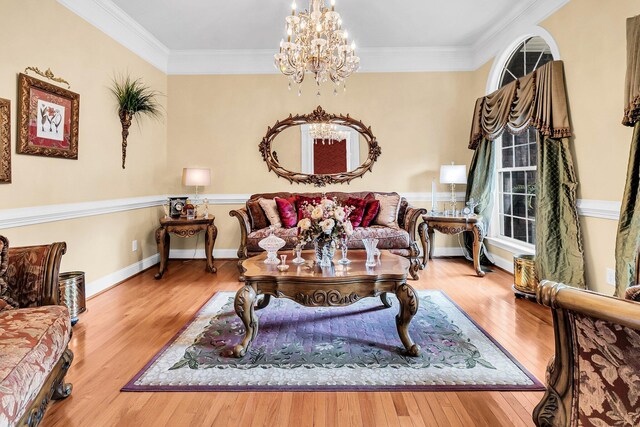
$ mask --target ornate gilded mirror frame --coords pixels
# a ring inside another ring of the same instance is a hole
[[[268,127],[266,134],[259,145],[259,150],[270,171],[274,171],[278,176],[287,179],[290,183],[311,184],[320,187],[330,184],[337,184],[348,183],[352,180],[359,177],[372,170],[373,164],[381,154],[381,149],[370,128],[360,121],[353,118],[348,114],[346,116],[342,115],[330,114],[323,110],[319,105],[312,113],[304,115],[291,115],[283,121],[277,121],[272,127]],[[273,153],[272,148],[273,141],[281,132],[290,127],[313,123],[331,123],[336,125],[349,127],[357,131],[366,141],[368,145],[368,155],[365,161],[357,168],[351,171],[332,174],[308,174],[300,172],[293,172],[281,166],[277,158]]]

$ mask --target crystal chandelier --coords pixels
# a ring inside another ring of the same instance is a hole
[[[340,131],[335,124],[325,122],[320,123],[309,124],[309,134],[316,144],[320,140],[324,146],[325,142],[330,145],[334,143],[339,141],[346,140],[348,132],[344,131]]]
[[[306,72],[312,73],[318,86],[318,95],[320,95],[319,85],[329,79],[337,86],[344,83],[346,79],[359,68],[360,59],[355,54],[355,43],[348,44],[348,32],[342,29],[342,21],[339,14],[335,10],[335,0],[330,0],[330,8],[326,7],[325,0],[310,0],[310,10],[296,14],[296,2],[292,3],[292,14],[286,17],[287,42],[281,39],[279,53],[275,54],[275,65],[283,74],[289,78],[289,89],[292,83],[301,84],[304,79]],[[300,87],[297,95],[301,94]],[[334,94],[338,93],[335,88]]]

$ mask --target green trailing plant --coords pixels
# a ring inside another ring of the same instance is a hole
[[[114,78],[112,86],[110,89],[117,101],[118,113],[122,127],[122,168],[125,169],[127,142],[129,134],[129,129],[134,119],[138,120],[140,116],[147,116],[155,118],[160,118],[162,114],[162,106],[158,103],[157,98],[161,94],[145,85],[141,79],[132,80],[130,76]]]

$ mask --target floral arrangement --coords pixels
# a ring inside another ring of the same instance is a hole
[[[298,223],[298,241],[303,246],[312,241],[320,241],[324,240],[335,241],[351,236],[353,233],[353,226],[348,218],[353,208],[343,206],[335,200],[324,198],[318,203],[308,203],[302,206],[304,217]]]

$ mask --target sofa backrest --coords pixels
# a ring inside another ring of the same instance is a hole
[[[336,198],[338,202],[344,202],[351,197],[364,198],[362,199],[373,198],[375,194],[390,195],[399,195],[395,192],[383,192],[361,191],[359,192],[304,192],[288,192],[266,193],[260,193],[251,195],[246,206],[250,216],[253,230],[255,231],[253,224],[254,220],[251,216],[251,210],[249,206],[249,202],[254,202],[261,198],[267,199],[280,198],[289,198],[295,195],[312,198],[313,197],[321,197],[323,194],[330,199]],[[402,228],[404,225],[404,219],[408,204],[405,198],[401,197],[400,200],[400,207],[398,215],[398,223]]]

